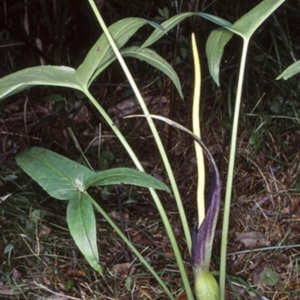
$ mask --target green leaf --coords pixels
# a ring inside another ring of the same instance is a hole
[[[126,168],[116,168],[112,169],[94,173],[94,178],[90,178],[88,182],[87,181],[88,186],[101,186],[121,184],[127,184],[144,187],[157,189],[166,191],[170,192],[169,188],[162,182],[154,177],[150,175],[140,171],[132,169]]]
[[[145,48],[148,47],[158,40],[170,30],[175,27],[178,23],[182,21],[188,17],[195,16],[199,16],[204,18],[218,25],[226,27],[231,26],[231,23],[223,19],[209,14],[197,12],[198,13],[187,12],[189,13],[184,12],[186,13],[182,13],[178,14],[167,20],[161,24],[162,26],[165,30],[163,31],[159,30],[155,30],[149,37],[142,45],[141,48]]]
[[[286,80],[295,75],[300,73],[300,61],[297,61],[291,65],[276,78],[276,80],[282,79]]]
[[[220,85],[219,80],[220,65],[221,59],[223,55],[224,49],[229,40],[233,37],[233,33],[225,29],[221,28],[217,30],[213,30],[210,34],[206,43],[206,53],[208,61],[209,69],[211,75],[213,79],[218,86]]]
[[[269,267],[267,267],[259,276],[260,280],[265,284],[268,286],[274,286],[278,283],[279,279],[279,277],[277,273]]]
[[[49,150],[44,149],[42,148],[34,147],[26,151],[19,153],[16,157],[17,162],[25,172],[41,185],[44,190],[51,196],[56,199],[65,200],[73,199],[81,191],[85,191],[87,187],[86,183],[90,181],[94,177],[94,173],[84,166],[77,163]]]
[[[101,266],[99,264],[99,257],[97,245],[96,228],[95,216],[91,200],[89,195],[85,192],[80,192],[69,201],[67,209],[67,221],[69,228],[71,234],[76,244],[86,259],[93,268],[98,272],[102,272]]]
[[[51,151],[41,148],[34,147],[17,155],[16,160],[23,170],[41,185],[52,197],[63,200],[69,200],[67,211],[67,220],[71,235],[82,253],[93,268],[101,273],[101,268],[98,262],[98,252],[96,240],[96,231],[95,218],[92,203],[92,198],[87,194],[86,189],[90,186],[112,185],[121,183],[160,189],[169,191],[167,186],[157,179],[149,175],[139,171],[126,168],[119,168],[108,170],[101,172],[95,172],[71,160]]]
[[[146,20],[147,23],[156,29],[158,29],[162,31],[164,31],[164,29],[162,25],[154,21],[148,20]]]
[[[131,57],[142,60],[163,72],[165,74],[172,80],[180,96],[183,98],[183,95],[181,87],[180,81],[177,74],[171,65],[159,55],[155,52],[147,48],[142,48],[135,46],[125,48],[119,51],[125,57]],[[113,57],[105,58],[99,65],[97,70],[91,79],[91,82],[109,65],[117,58],[114,55]]]
[[[215,30],[211,32],[207,41],[206,46],[206,53],[208,58],[208,62],[210,73],[214,81],[219,85],[219,81],[220,63],[225,47],[231,38],[234,32],[239,35],[248,41],[257,28],[261,25],[263,21],[267,19],[275,9],[279,7],[285,0],[264,0],[259,4],[242,17],[231,26],[227,26],[221,25],[227,29]]]
[[[152,176],[143,172],[127,168],[118,168],[97,172],[92,171],[86,167],[78,163],[49,150],[36,147],[34,147],[26,151],[22,152],[16,156],[16,160],[23,170],[42,186],[49,195],[60,200],[69,200],[74,198],[78,193],[85,192],[88,187],[93,186],[99,186],[121,184],[131,184],[133,185],[169,191],[168,187],[164,183]]]
[[[143,48],[141,49],[138,47],[130,47],[125,49],[120,53],[125,57],[133,57],[141,60],[146,62],[152,66],[160,70],[172,80],[180,96],[183,98],[183,95],[181,87],[180,81],[177,74],[170,64],[168,62],[155,52],[147,48]]]
[[[0,100],[3,100],[4,98],[36,85],[44,85],[59,86],[68,87],[76,89],[82,90],[82,86],[77,76],[76,71],[72,68],[64,66],[39,66],[25,69],[14,73],[4,77],[0,79]]]
[[[247,13],[244,15],[229,28],[231,31],[236,33],[243,37],[243,38],[250,39],[252,35],[263,22],[286,0],[264,0]]]
[[[99,67],[103,60],[108,61],[115,57],[114,51],[111,47],[105,34],[102,34],[95,44],[90,50],[85,59],[78,69],[78,75],[81,79],[85,86],[89,86],[95,77],[94,75],[92,80],[92,75],[96,72],[98,76],[99,72],[97,70]],[[110,33],[116,44],[119,49],[132,37],[139,28],[148,23],[146,20],[139,18],[127,18],[119,21],[110,26],[109,29]]]
[[[164,31],[158,30],[158,29],[153,31],[153,32],[149,37],[142,45],[140,48],[146,48],[148,47],[154,43],[167,33],[170,30],[174,27],[180,22],[184,20],[184,19],[193,15],[193,13],[182,13],[174,16],[161,24],[164,29]]]

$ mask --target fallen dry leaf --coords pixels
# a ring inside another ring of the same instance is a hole
[[[235,241],[239,241],[243,243],[244,244],[246,248],[251,248],[255,246],[269,246],[270,244],[270,242],[266,240],[265,235],[259,232],[245,232],[243,233],[237,233]]]
[[[129,263],[122,263],[118,264],[115,264],[111,269],[111,273],[117,277],[121,278],[125,278],[129,272],[131,264]]]
[[[9,296],[18,295],[22,292],[15,290],[11,289],[8,285],[3,285],[1,282],[0,285],[0,295],[5,295]]]

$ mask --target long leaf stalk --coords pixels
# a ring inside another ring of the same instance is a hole
[[[170,182],[174,195],[180,216],[186,240],[188,250],[190,254],[192,245],[191,236],[188,224],[179,191],[169,162],[164,148],[154,123],[151,119],[147,119],[150,128],[165,166]],[[189,300],[193,300],[194,298],[186,271],[178,245],[173,231],[164,209],[158,196],[155,190],[149,190],[159,211],[175,255],[178,266],[182,279],[185,291]],[[93,1],[89,0],[90,5],[94,11],[99,23],[116,55],[127,78],[145,115],[149,114],[147,107],[133,78],[125,62],[107,28]],[[136,162],[139,161],[131,150],[128,155],[135,157],[134,161],[137,167],[141,170],[143,170],[142,166]],[[115,133],[118,131],[115,125],[111,121],[108,122]],[[119,132],[117,136],[119,137],[123,134]],[[122,143],[126,141],[123,137]],[[124,148],[129,149],[129,145]],[[107,116],[109,116],[102,110]]]
[[[227,248],[229,225],[230,211],[232,192],[233,179],[234,175],[234,170],[236,151],[237,139],[239,116],[242,97],[242,93],[244,77],[247,54],[249,42],[249,39],[243,38],[243,46],[241,59],[239,72],[239,76],[236,96],[235,105],[233,124],[232,132],[231,137],[231,142],[229,160],[226,189],[223,217],[222,237],[221,244],[220,269],[220,277],[219,281],[220,291],[220,300],[225,300],[225,293],[226,271],[226,264]]]
[[[286,0],[264,0],[238,20],[231,26],[228,26],[227,29],[243,38],[243,46],[240,65],[237,91],[235,105],[234,115],[231,139],[231,143],[227,179],[225,199],[221,247],[220,270],[220,299],[225,300],[226,265],[227,247],[228,232],[231,201],[235,159],[238,127],[239,116],[242,97],[242,91],[248,47],[250,38],[260,25]],[[217,52],[215,52],[216,60],[212,60],[212,67],[217,67],[211,70],[211,74],[213,72],[216,83],[218,83],[219,63],[225,46],[233,34],[226,34],[223,37],[221,32],[218,33],[214,30],[214,36],[219,36],[219,40],[214,39],[214,44],[217,48]],[[210,42],[213,41],[211,38]]]

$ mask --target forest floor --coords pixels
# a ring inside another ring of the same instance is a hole
[[[1,226],[3,238],[0,242],[2,262],[0,293],[7,296],[12,295],[28,299],[54,299],[164,299],[161,290],[128,249],[101,217],[97,218],[98,237],[101,263],[106,268],[103,277],[96,274],[81,256],[69,235],[65,219],[66,203],[50,198],[33,182],[26,177],[14,163],[14,153],[31,145],[46,147],[72,158],[80,157],[73,142],[68,136],[67,127],[71,128],[83,149],[89,149],[87,156],[95,168],[131,165],[113,135],[94,114],[88,103],[82,101],[76,112],[71,108],[64,107],[65,116],[56,112],[56,104],[50,99],[43,102],[33,101],[28,103],[24,113],[25,97],[8,105],[3,113],[2,142],[8,153],[2,165]],[[300,131],[287,132],[278,137],[270,130],[265,133],[264,147],[256,150],[249,142],[250,132],[246,129],[239,134],[234,191],[231,207],[230,228],[228,244],[228,279],[233,286],[228,286],[228,299],[236,299],[237,294],[243,299],[261,299],[255,296],[255,290],[268,299],[298,299],[300,288],[299,274],[298,270],[300,215],[298,184]],[[102,189],[94,189],[90,192],[152,264],[176,294],[180,295],[181,283],[172,251],[156,208],[146,191],[130,187],[115,187]],[[192,141],[180,132],[173,132],[172,147],[169,151],[175,176],[177,180],[191,228],[196,223],[196,168]],[[134,120],[130,122],[119,120],[120,124],[148,172],[164,180],[166,176],[145,122]],[[222,175],[223,187],[226,180],[226,167],[228,159],[228,145],[229,139],[224,130],[220,130],[218,114],[203,138],[216,160]],[[186,262],[189,267],[189,259],[174,198],[162,193],[162,199]],[[222,212],[221,208],[211,268],[218,270],[218,264],[222,223]],[[167,115],[169,95],[153,96],[146,96],[155,99],[163,114]],[[161,133],[167,147],[170,142],[167,138],[168,128],[161,125]]]

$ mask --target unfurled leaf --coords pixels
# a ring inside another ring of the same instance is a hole
[[[93,177],[90,177],[87,182],[88,186],[101,186],[121,184],[127,184],[144,187],[148,188],[152,188],[166,191],[170,192],[169,188],[161,181],[150,175],[140,171],[132,169],[126,168],[115,168],[99,172],[95,172]]]
[[[56,86],[67,87],[82,90],[82,85],[80,80],[78,79],[76,71],[72,68],[64,66],[39,66],[25,69],[14,73],[4,77],[0,79],[0,100],[3,100],[4,98],[17,93],[34,86],[41,85]]]
[[[128,184],[169,191],[168,187],[164,183],[150,175],[139,171],[127,168],[119,168],[107,170],[99,172],[95,172],[80,164],[58,154],[46,149],[34,147],[26,151],[22,152],[16,156],[16,160],[23,170],[42,186],[51,197],[63,200],[68,200],[75,197],[74,196],[78,193],[85,191],[89,186],[99,186],[119,184]]]
[[[99,272],[103,271],[102,270],[99,264],[99,257],[97,243],[96,224],[94,212],[91,200],[89,195],[85,192],[78,192],[76,196],[71,199],[68,204],[67,211],[67,221],[68,225],[71,235],[75,242],[78,247],[86,259],[93,268]]]
[[[300,73],[300,61],[297,61],[291,65],[276,78],[276,80],[282,79],[286,80]]]
[[[253,34],[262,23],[286,0],[264,0],[243,16],[232,25],[229,30],[238,34],[244,38],[250,39]]]

